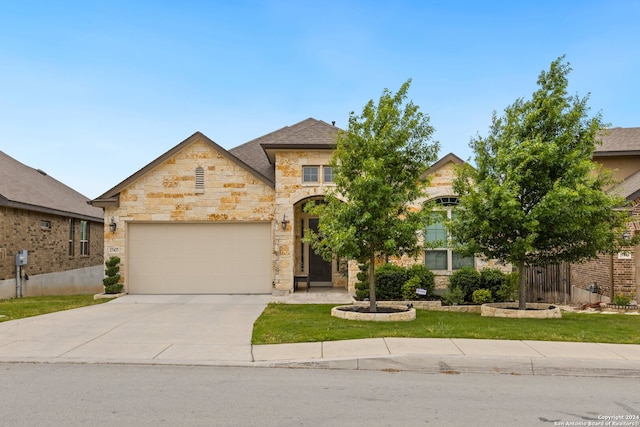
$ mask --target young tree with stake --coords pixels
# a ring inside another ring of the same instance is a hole
[[[332,158],[335,174],[335,189],[326,194],[324,204],[310,205],[306,210],[319,216],[319,229],[317,234],[308,233],[307,241],[327,260],[335,257],[351,259],[369,265],[370,312],[376,312],[374,273],[376,257],[416,254],[418,250],[418,231],[424,229],[429,213],[423,209],[411,209],[410,203],[426,197],[424,173],[437,158],[439,143],[431,140],[434,129],[429,124],[429,117],[419,111],[419,107],[406,100],[411,80],[407,80],[395,95],[385,88],[376,106],[372,100],[365,105],[361,115],[350,114],[347,130],[339,134],[336,150]]]
[[[610,173],[597,167],[591,159],[597,144],[596,133],[604,128],[600,114],[588,118],[587,98],[567,95],[569,64],[561,57],[551,63],[550,69],[540,73],[537,83],[539,87],[530,100],[517,99],[500,117],[494,112],[488,137],[475,137],[470,144],[474,152],[476,166],[462,165],[453,187],[460,197],[460,208],[451,225],[452,237],[469,253],[479,254],[515,265],[520,272],[519,293],[519,309],[526,309],[525,266],[575,262],[596,257],[599,253],[615,251],[619,246],[626,214],[616,209],[623,205],[624,199],[603,190],[613,183]]]

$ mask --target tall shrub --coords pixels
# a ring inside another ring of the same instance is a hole
[[[390,264],[384,264],[375,271],[376,294],[379,300],[401,300],[403,296],[402,293],[402,286],[408,281],[408,273],[406,268]]]
[[[360,301],[364,300],[369,297],[369,277],[368,279],[369,263],[364,263],[359,265],[359,271],[356,276],[358,280],[355,285],[356,291],[356,299]]]
[[[459,288],[462,292],[464,301],[470,302],[472,299],[472,295],[475,290],[480,289],[480,274],[474,269],[470,267],[465,267],[453,272],[449,280],[449,288],[452,292],[455,288]]]
[[[504,284],[507,279],[506,275],[500,270],[495,268],[486,268],[480,271],[480,288],[490,290],[491,294],[494,299],[497,297],[497,293]]]
[[[419,287],[427,291],[427,296],[433,296],[435,288],[435,276],[433,272],[428,269],[425,265],[421,264],[415,264],[409,268],[408,273],[409,278],[418,277],[419,279]]]
[[[124,285],[122,283],[118,283],[121,277],[119,273],[120,269],[119,264],[121,260],[119,257],[113,256],[104,262],[106,267],[105,272],[106,277],[103,280],[104,289],[106,294],[116,294],[122,291]]]

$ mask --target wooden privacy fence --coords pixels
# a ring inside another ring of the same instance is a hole
[[[570,281],[570,264],[564,263],[557,265],[552,265],[544,267],[533,266],[525,267],[525,276],[527,280],[527,302],[562,303],[569,303],[571,300],[570,290],[571,286]]]

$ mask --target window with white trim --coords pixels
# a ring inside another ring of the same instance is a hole
[[[303,182],[306,183],[318,183],[319,181],[319,166],[303,166]]]
[[[323,182],[326,183],[333,183],[334,181],[334,168],[330,166],[323,166]]]
[[[68,221],[68,256],[72,257],[73,255],[74,257],[74,242],[75,232],[74,225],[75,227],[74,219],[70,218]]]
[[[89,221],[80,221],[80,256],[89,256]]]
[[[458,199],[454,197],[443,197],[436,200],[436,207],[432,214],[433,222],[425,228],[425,266],[431,270],[438,271],[453,271],[465,267],[474,267],[474,257],[470,257],[464,256],[452,249],[450,244],[451,236],[444,224],[446,220],[449,220],[455,217],[455,208],[458,204]]]
[[[335,169],[331,166],[302,166],[302,179],[303,183],[311,184],[318,183],[325,183],[332,184],[334,181],[334,173]]]

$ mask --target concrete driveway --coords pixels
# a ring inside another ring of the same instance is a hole
[[[271,295],[127,295],[107,303],[8,322],[0,323],[0,361],[111,362],[136,363],[218,363],[226,361],[252,361],[251,337],[253,324],[271,299]]]

